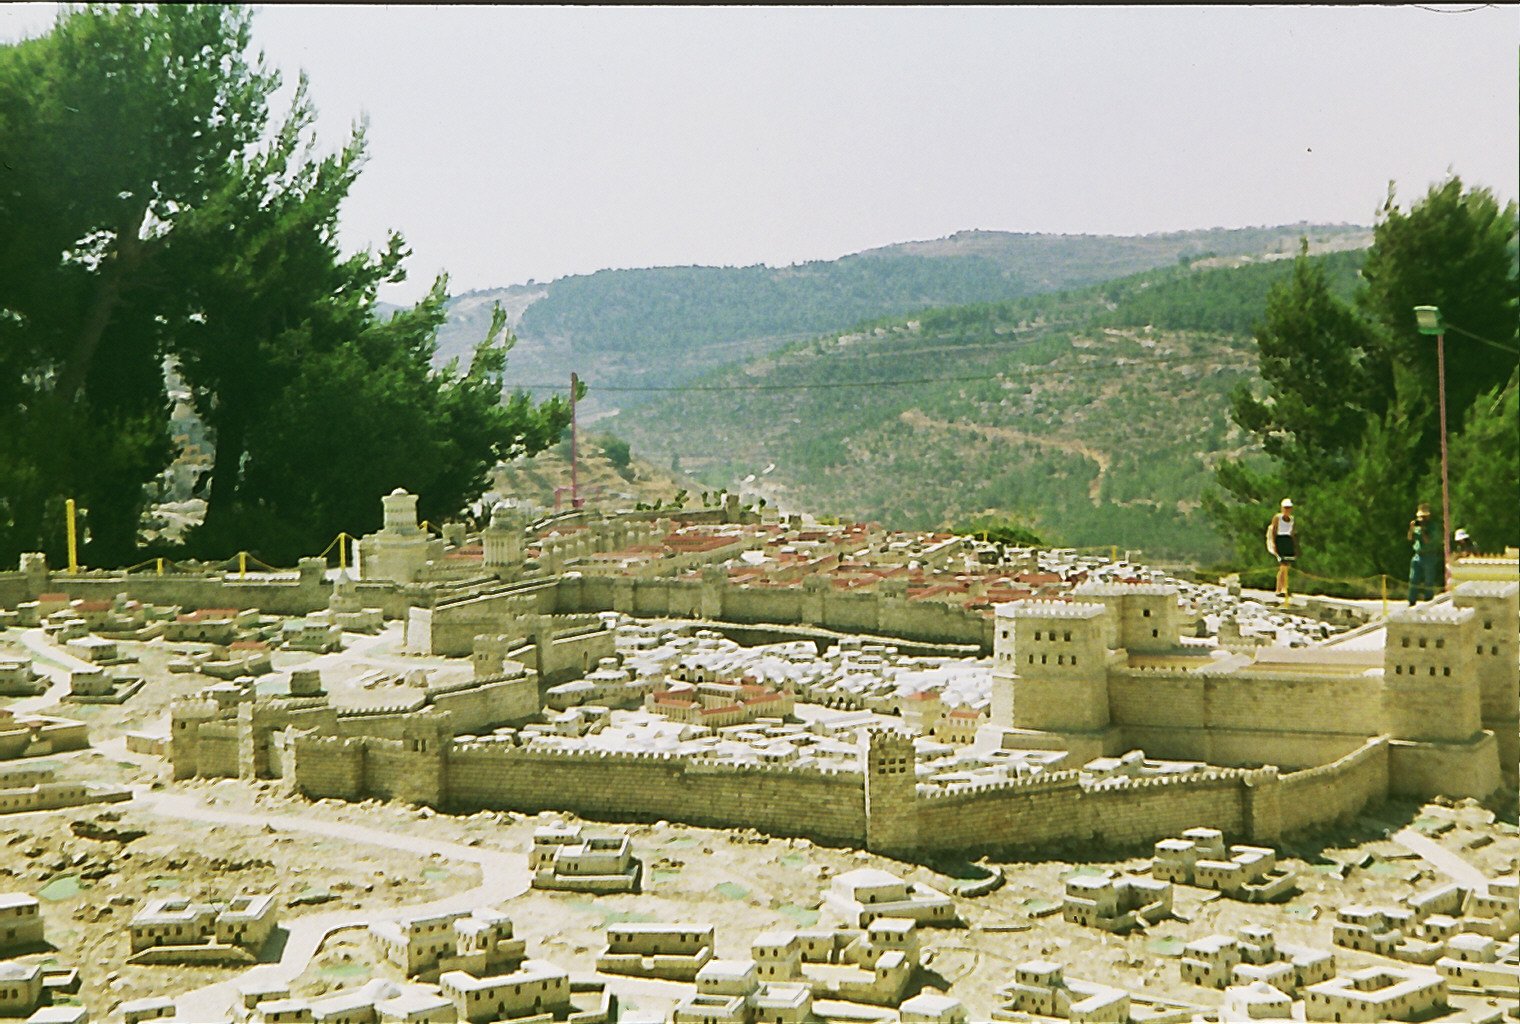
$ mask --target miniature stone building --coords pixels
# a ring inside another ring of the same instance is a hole
[[[570,980],[567,972],[544,960],[526,959],[517,970],[504,974],[479,977],[460,971],[447,971],[440,976],[438,983],[441,995],[454,1005],[459,1021],[480,1024],[548,1013],[563,1017],[571,1008]]]
[[[318,653],[328,653],[342,649],[342,632],[335,623],[313,617],[285,620],[280,627],[280,646],[285,649],[307,651]]]
[[[908,883],[886,871],[873,868],[861,868],[835,876],[824,899],[825,905],[836,911],[853,927],[865,927],[879,917],[905,918],[927,926],[952,926],[958,923],[954,901],[949,896],[923,883]]]
[[[1137,876],[1117,878],[1105,874],[1101,876],[1075,875],[1066,880],[1062,906],[1063,919],[1069,922],[1122,934],[1140,925],[1155,923],[1170,916],[1172,907],[1172,887],[1170,883]]]
[[[33,669],[31,659],[18,657],[0,656],[0,696],[11,697],[22,697],[38,695],[46,691],[47,685]]]
[[[607,944],[597,957],[597,971],[605,973],[694,982],[700,970],[713,958],[714,930],[711,925],[687,923],[625,923],[607,928]]]
[[[1255,981],[1247,985],[1233,985],[1226,988],[1220,1014],[1221,1020],[1246,1022],[1256,1020],[1291,1020],[1294,1000],[1291,996],[1265,982]]]
[[[126,801],[132,798],[132,791],[124,787],[88,782],[56,781],[52,767],[29,767],[18,769],[0,769],[0,814],[29,812],[84,805],[93,803]],[[0,729],[0,741],[5,740],[4,732]]]
[[[342,632],[377,633],[383,628],[383,610],[379,608],[367,608],[354,580],[341,571],[334,581],[332,593],[325,612],[317,612],[311,617],[326,620]]]
[[[645,709],[676,721],[713,728],[720,728],[748,723],[760,718],[786,718],[793,713],[793,695],[755,684],[707,682],[694,685],[680,684],[650,692],[645,701]]]
[[[1424,1019],[1448,1005],[1447,982],[1439,975],[1428,971],[1388,967],[1369,967],[1307,987],[1304,996],[1305,1019],[1310,1021],[1371,1022],[1411,1021]]]
[[[940,994],[926,991],[903,1001],[899,1008],[899,1018],[902,1024],[969,1024],[969,1015],[965,1007],[955,998]]]
[[[170,998],[150,996],[123,1002],[117,1009],[122,1019],[122,1024],[141,1024],[146,1021],[175,1016],[175,1002]]]
[[[1187,943],[1179,963],[1182,981],[1222,989],[1231,986],[1247,986],[1259,982],[1268,984],[1291,996],[1308,985],[1327,980],[1335,974],[1334,954],[1289,944],[1278,945],[1269,929],[1246,926],[1236,936],[1212,935]]]
[[[1015,966],[1014,980],[998,989],[999,997],[1005,1001],[1005,1009],[1021,1013],[1081,1021],[1128,1021],[1130,998],[1123,990],[1095,983],[1065,978],[1062,965],[1044,961],[1028,961]]]
[[[478,908],[471,913],[450,912],[404,916],[394,921],[372,922],[368,931],[380,948],[385,959],[399,967],[408,978],[431,973],[462,971],[479,976],[516,969],[525,959],[525,941],[513,938],[513,927],[509,916],[484,908]]]
[[[754,960],[711,960],[696,977],[696,994],[682,1000],[675,1008],[671,1017],[672,1024],[708,1024],[715,1021],[724,1024],[771,1024],[805,1024],[815,1019],[812,1007],[812,991],[804,984],[765,982],[759,980]]]
[[[0,960],[0,1013],[10,1017],[30,1013],[42,1005],[45,998],[43,970],[40,964],[25,964]]]
[[[1238,845],[1230,847],[1226,857],[1222,833],[1217,829],[1195,828],[1186,831],[1180,839],[1163,840],[1155,844],[1152,868],[1153,877],[1173,883],[1190,884],[1223,892],[1232,898],[1254,903],[1277,902],[1290,898],[1297,890],[1296,873],[1277,866],[1275,850],[1264,847]]]
[[[40,911],[40,904],[37,898],[26,893],[0,893],[0,955],[32,949],[44,944],[44,924]]]
[[[578,842],[554,845],[552,854],[535,868],[532,883],[534,888],[599,893],[640,892],[642,879],[642,861],[633,855],[631,842],[627,836],[581,838]]]
[[[273,896],[266,894],[240,894],[225,903],[195,903],[182,898],[172,897],[152,900],[132,918],[129,924],[129,936],[133,962],[174,963],[176,952],[194,958],[196,962],[208,962],[202,954],[209,949],[229,952],[239,950],[257,954],[276,925]]]
[[[886,1006],[898,1005],[921,961],[915,921],[906,918],[875,917],[866,925],[864,933],[837,933],[830,962],[848,965],[853,969],[832,968],[829,973],[817,978],[805,970],[815,996]],[[812,955],[817,948],[816,942],[803,943],[803,963],[816,963]]]
[[[419,527],[416,512],[418,497],[398,488],[382,499],[383,509],[383,524],[381,530],[363,537],[358,544],[358,569],[361,580],[390,580],[399,583],[413,583],[420,578],[431,554],[442,555],[442,543],[438,542],[436,552],[430,552],[429,536]]]

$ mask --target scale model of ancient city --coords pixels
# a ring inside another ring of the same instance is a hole
[[[60,570],[34,554],[0,577],[0,821],[0,1015],[33,1021],[478,1022],[745,1024],[839,1021],[1515,1020],[1518,829],[1481,801],[1516,788],[1520,663],[1515,552],[1457,559],[1449,592],[1412,607],[1301,598],[1285,609],[1224,586],[1174,579],[1114,552],[1014,549],[968,537],[828,524],[739,502],[694,511],[569,511],[536,518],[503,500],[478,534],[419,526],[414,494],[384,496],[384,527],[329,561],[309,558],[293,573]]]

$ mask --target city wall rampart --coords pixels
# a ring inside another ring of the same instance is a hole
[[[597,819],[624,821],[670,820],[711,827],[751,827],[768,834],[868,846],[868,786],[902,787],[897,795],[876,796],[881,812],[903,818],[892,843],[877,843],[885,852],[932,853],[996,846],[1031,850],[1054,845],[1137,846],[1204,824],[1260,842],[1349,817],[1387,796],[1388,742],[1379,737],[1329,765],[1279,776],[1277,769],[1215,769],[1172,776],[1084,782],[1079,771],[1052,772],[1031,779],[949,789],[913,785],[910,775],[868,782],[863,773],[790,766],[735,765],[673,755],[599,751],[529,750],[492,742],[420,744],[414,735],[398,739],[295,737],[293,784],[309,797],[404,799],[463,814],[485,809],[527,812],[559,810]]]
[[[1237,674],[1183,673],[1160,670],[1118,669],[1110,673],[1108,691],[1111,719],[1123,728],[1125,743],[1159,757],[1203,761],[1217,765],[1273,763],[1287,770],[1324,764],[1340,758],[1381,732],[1381,679],[1374,675],[1307,676],[1299,674],[1254,672]]]
[[[1280,776],[1279,810],[1282,833],[1289,834],[1319,825],[1352,817],[1370,804],[1386,799],[1389,791],[1389,744],[1385,738],[1377,737],[1365,743],[1352,752],[1330,763]]]
[[[842,592],[817,584],[791,588],[748,587],[728,584],[726,577],[701,579],[613,578],[570,574],[556,580],[514,584],[486,594],[436,603],[422,628],[430,630],[430,649],[435,653],[468,653],[475,634],[504,632],[512,618],[527,614],[578,615],[614,611],[642,618],[695,618],[733,623],[812,626],[842,633],[888,636],[926,643],[968,645],[985,654],[992,649],[993,619],[950,603],[910,600],[898,594]]]

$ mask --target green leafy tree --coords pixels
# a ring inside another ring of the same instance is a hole
[[[1291,467],[1290,484],[1308,482],[1318,475],[1343,469],[1347,451],[1353,448],[1369,413],[1382,412],[1377,396],[1371,392],[1365,357],[1374,340],[1371,331],[1349,306],[1332,295],[1322,265],[1310,259],[1304,242],[1289,280],[1272,287],[1267,296],[1263,322],[1255,333],[1265,397],[1258,398],[1243,384],[1231,396],[1234,421],[1260,439],[1265,453]]]
[[[6,155],[0,173],[0,407],[0,550],[7,556],[38,545],[56,554],[62,541],[57,512],[65,496],[75,496],[90,509],[90,558],[113,561],[131,552],[147,483],[168,462],[167,409],[161,365],[165,340],[186,313],[164,259],[181,218],[223,184],[239,152],[261,134],[272,77],[247,59],[249,20],[245,9],[214,6],[112,7],[95,5],[64,11],[49,34],[0,48],[0,133]]]
[[[1447,390],[1450,424],[1466,424],[1452,443],[1453,469],[1453,523],[1513,537],[1517,435],[1514,401],[1502,387],[1516,372],[1516,206],[1499,204],[1487,189],[1466,190],[1454,175],[1405,212],[1395,204],[1391,189],[1363,267],[1364,284],[1353,310],[1336,301],[1301,253],[1291,283],[1270,293],[1258,341],[1264,395],[1241,389],[1234,398],[1233,419],[1256,439],[1267,458],[1227,460],[1216,469],[1217,491],[1205,498],[1205,508],[1243,560],[1265,559],[1261,535],[1280,495],[1291,494],[1299,507],[1305,536],[1300,564],[1324,576],[1405,575],[1409,553],[1404,527],[1417,502],[1439,500],[1435,345],[1415,328],[1413,306],[1435,304],[1467,341],[1447,335]]]
[[[1505,385],[1481,396],[1470,406],[1462,429],[1451,438],[1449,448],[1451,505],[1453,510],[1453,528],[1467,528],[1481,551],[1497,552],[1507,546],[1520,546],[1520,380],[1513,374]],[[1433,461],[1425,478],[1422,494],[1439,494],[1439,460]]]
[[[47,36],[0,48],[0,238],[0,477],[0,554],[58,545],[57,514],[64,498],[76,495],[89,510],[90,560],[105,565],[132,557],[148,483],[169,461],[164,359],[175,359],[216,442],[206,519],[193,544],[210,555],[246,548],[283,561],[320,548],[340,528],[354,533],[378,521],[378,496],[400,484],[419,491],[423,516],[441,520],[478,495],[494,458],[540,451],[562,433],[568,414],[563,399],[537,405],[520,393],[504,399],[505,321],[499,310],[468,367],[431,368],[446,292],[443,278],[417,307],[384,320],[375,314],[376,289],[403,280],[404,241],[394,234],[383,251],[343,255],[337,243],[338,213],[364,161],[363,125],[336,154],[315,156],[313,108],[303,78],[285,118],[272,121],[268,103],[281,82],[250,54],[250,12],[240,6],[70,8]]]

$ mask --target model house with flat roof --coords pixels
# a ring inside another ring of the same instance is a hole
[[[714,955],[714,927],[708,924],[686,923],[650,923],[630,922],[607,927],[607,944],[597,957],[597,971],[604,973],[693,982],[700,971]]]
[[[1260,927],[1249,926],[1239,930],[1236,935],[1210,935],[1187,944],[1178,965],[1182,980],[1197,985],[1222,989],[1232,986],[1247,986],[1260,981],[1292,996],[1305,986],[1327,980],[1335,974],[1334,954],[1289,944],[1277,944],[1271,931]]]
[[[1035,960],[1018,964],[1015,968],[1013,981],[999,988],[998,992],[1004,1011],[1077,1021],[1105,1021],[1124,1022],[1129,1020],[1130,999],[1128,993],[1120,989],[1076,979],[1066,979],[1063,966],[1052,962]]]
[[[17,1016],[30,1013],[42,1005],[44,997],[43,971],[41,965],[5,961],[0,963],[0,1015]]]
[[[1238,845],[1225,848],[1222,831],[1210,828],[1188,829],[1180,838],[1162,840],[1156,843],[1153,851],[1152,874],[1154,878],[1177,884],[1186,884],[1217,890],[1233,898],[1247,902],[1279,902],[1290,898],[1297,890],[1297,873],[1277,865],[1276,850],[1267,847]]]
[[[550,1013],[563,1017],[571,1008],[570,980],[567,972],[544,960],[526,959],[516,970],[509,973],[480,977],[461,971],[443,972],[438,981],[440,993],[453,1004],[459,1021],[480,1024]]]
[[[631,840],[626,835],[582,838],[577,842],[554,845],[552,855],[535,869],[532,882],[533,888],[599,893],[640,892],[642,879],[642,862],[632,854]]]
[[[40,910],[40,901],[35,897],[23,892],[0,893],[0,955],[33,949],[44,944],[44,925]]]
[[[1137,876],[1115,877],[1105,875],[1076,875],[1066,879],[1062,905],[1063,919],[1069,922],[1122,934],[1144,924],[1151,924],[1170,916],[1172,905],[1172,883]]]
[[[1448,1005],[1447,981],[1438,974],[1426,970],[1378,966],[1361,969],[1308,987],[1304,994],[1305,1020],[1312,1021],[1367,1022],[1413,1021],[1425,1019]]]
[[[905,918],[925,926],[951,926],[959,924],[954,902],[948,895],[923,883],[909,883],[886,871],[873,868],[861,868],[840,874],[833,879],[824,899],[825,904],[843,917],[850,926],[862,929],[879,917]]]
[[[198,903],[177,897],[160,898],[151,901],[130,920],[129,927],[130,948],[134,955],[157,950],[161,947],[176,948],[218,947],[240,949],[257,955],[276,925],[273,896],[268,894],[239,894],[227,902]],[[161,956],[153,958],[157,962],[165,962]]]

